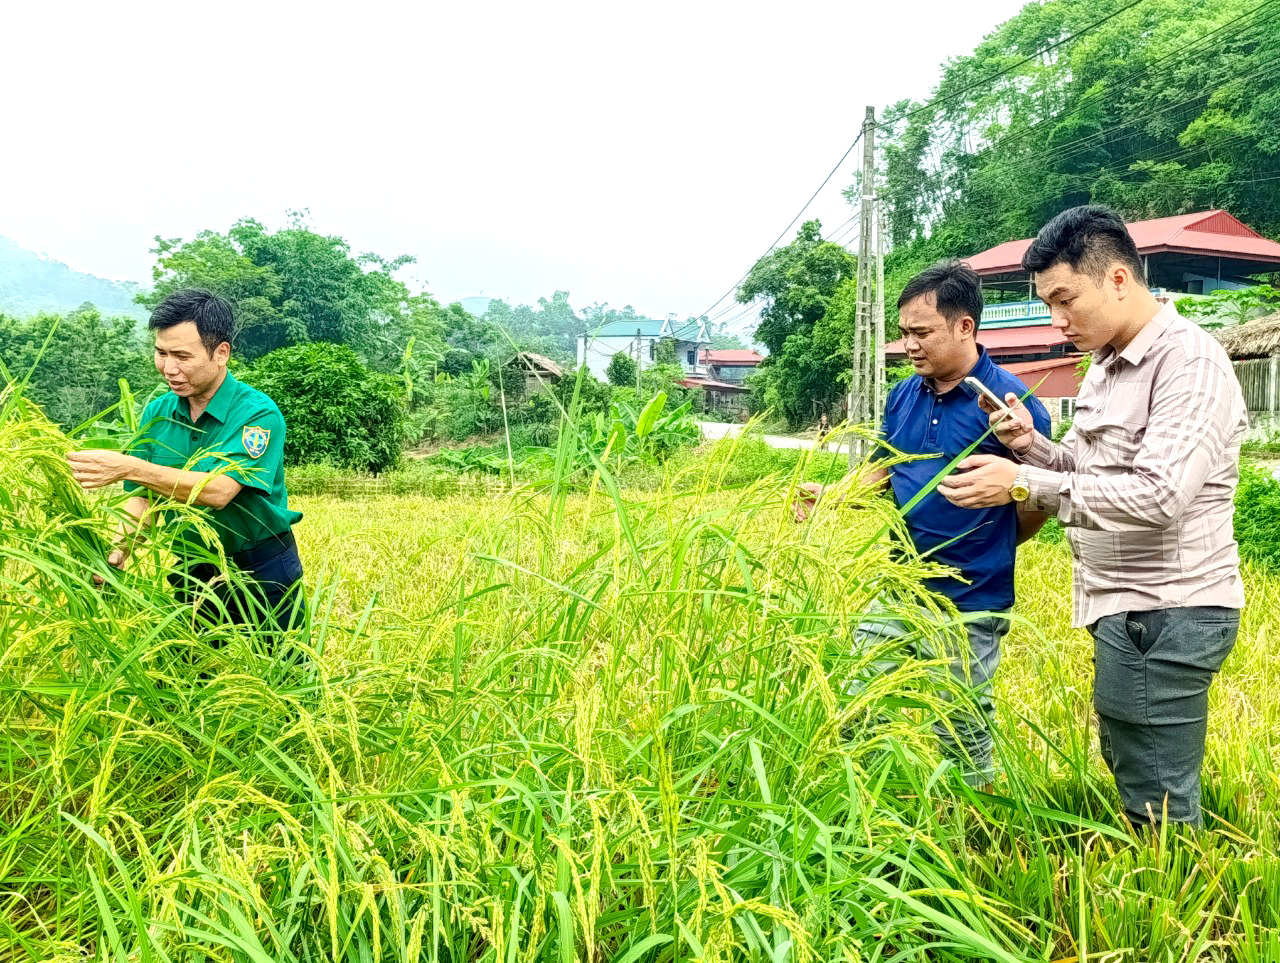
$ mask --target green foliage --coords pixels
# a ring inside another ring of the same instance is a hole
[[[697,446],[701,436],[693,416],[692,403],[687,401],[672,407],[665,391],[658,391],[639,404],[633,389],[617,389],[606,410],[588,411],[584,405],[586,394],[580,389],[577,406],[566,405],[566,414],[578,413],[577,432],[584,442],[575,452],[569,474],[578,479],[591,475],[597,460],[615,467],[629,464],[660,465],[682,448]],[[547,447],[525,448],[525,470],[545,480],[557,464],[558,449]],[[583,372],[584,386],[589,377]]]
[[[1236,498],[1235,531],[1241,558],[1259,565],[1273,572],[1280,572],[1280,483],[1259,468],[1243,464]]]
[[[368,358],[384,352],[385,328],[409,310],[410,292],[393,274],[413,259],[404,256],[389,260],[368,253],[354,257],[345,239],[313,233],[306,225],[304,212],[295,212],[290,227],[273,233],[251,217],[238,220],[224,235],[205,229],[190,241],[156,236],[154,290],[138,299],[149,308],[178,287],[205,287],[234,301],[241,329],[236,342],[237,351],[249,361],[283,346],[315,340],[349,344]],[[394,346],[393,355],[403,350],[404,339]]]
[[[1250,0],[1152,0],[1132,6],[1079,39],[1042,56],[1028,57],[1119,10],[1118,0],[1049,0],[1029,5],[988,35],[971,54],[948,61],[928,107],[905,100],[882,114],[878,134],[884,160],[878,194],[886,199],[890,241],[886,270],[889,291],[899,290],[908,277],[938,257],[970,255],[1003,241],[1031,236],[1058,211],[1083,202],[1108,203],[1133,220],[1223,207],[1268,236],[1280,235],[1280,193],[1274,189],[1280,125],[1280,88],[1270,82],[1275,51],[1280,45],[1280,21]]]
[[[732,349],[747,350],[751,348],[750,344],[742,337],[729,331],[727,322],[708,321],[706,327],[711,349],[728,350]],[[688,323],[696,323],[698,319],[690,318]]]
[[[404,431],[403,386],[393,377],[367,370],[349,346],[326,343],[316,343],[280,349],[260,359],[242,373],[243,380],[266,393],[280,408],[287,426],[285,457],[287,465],[326,461],[352,470],[381,472],[398,464]]]
[[[1206,328],[1222,327],[1224,322],[1243,323],[1265,313],[1276,310],[1280,303],[1280,290],[1269,284],[1261,284],[1241,289],[1217,290],[1204,297],[1188,297],[1177,299],[1174,305],[1183,316],[1196,321]]]
[[[907,379],[913,376],[915,372],[914,366],[908,361],[904,361],[888,366],[886,372],[886,387],[891,388],[898,383]]]
[[[612,357],[606,371],[606,376],[609,384],[616,386],[634,386],[636,382],[636,362],[627,352],[617,352]]]
[[[524,350],[533,351],[562,362],[571,362],[576,356],[577,337],[584,331],[584,323],[569,303],[569,292],[556,290],[551,299],[539,298],[536,309],[528,305],[511,306],[500,300],[491,301],[483,319]]]
[[[663,491],[632,500],[603,472],[588,496],[309,501],[299,530],[314,618],[286,640],[307,653],[305,672],[285,669],[266,634],[174,600],[162,575],[173,530],[159,526],[124,573],[104,564],[110,516],[92,513],[61,458],[71,442],[35,417],[13,417],[13,397],[0,398],[0,615],[0,781],[6,802],[0,943],[14,960],[329,963],[489,960],[735,961],[920,960],[1275,960],[1280,938],[1277,763],[1273,753],[1277,580],[1252,576],[1239,650],[1222,675],[1233,712],[1207,747],[1204,830],[1132,832],[1088,737],[1088,643],[1064,618],[1070,559],[1058,549],[1027,545],[1023,613],[1013,627],[998,729],[1002,773],[993,793],[967,789],[941,760],[933,732],[972,707],[965,686],[915,659],[882,674],[889,646],[852,656],[849,631],[877,601],[922,639],[942,639],[958,621],[917,590],[930,565],[887,549],[877,530],[901,531],[889,499],[854,498],[799,527],[788,521],[788,480],[717,495],[713,473],[689,480],[699,499]]]
[[[696,445],[700,438],[700,433],[692,417],[691,406],[687,401],[674,409],[667,406],[668,397],[665,392],[658,392],[642,407],[635,407],[622,400],[615,400],[611,406],[608,419],[602,412],[596,415],[592,440],[594,444],[606,443],[610,454],[619,456],[623,460],[654,461],[661,462],[681,447]]]
[[[486,446],[471,446],[463,448],[442,448],[422,460],[428,464],[456,473],[471,473],[500,475],[508,471],[508,461],[503,455]]]
[[[739,302],[765,301],[755,337],[769,349],[769,355],[750,380],[757,406],[778,411],[793,430],[811,422],[819,411],[830,410],[847,383],[856,299],[855,284],[856,260],[844,247],[821,239],[819,221],[807,221],[790,244],[770,252],[758,261],[736,293]]]
[[[738,438],[720,439],[703,449],[681,453],[676,462],[682,467],[702,458],[707,461],[707,469],[723,488],[739,488],[769,479],[791,479],[829,484],[840,480],[848,471],[847,455],[834,452],[772,447],[753,431]]]
[[[671,338],[662,338],[657,343],[653,361],[655,365],[662,366],[679,367],[679,361],[677,354],[675,340]]]
[[[20,379],[31,373],[27,396],[42,405],[49,418],[66,429],[76,426],[113,404],[119,397],[119,383],[123,379],[136,391],[146,393],[160,385],[147,340],[132,317],[105,318],[93,305],[85,305],[64,317],[45,313],[26,320],[0,315],[0,360],[13,376]]]

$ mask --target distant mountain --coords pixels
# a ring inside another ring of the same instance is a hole
[[[147,316],[146,310],[133,302],[133,298],[141,289],[137,283],[108,280],[74,270],[65,264],[23,248],[4,237],[0,237],[0,313],[24,317],[43,311],[67,313],[90,301],[105,315],[125,314],[140,318]]]

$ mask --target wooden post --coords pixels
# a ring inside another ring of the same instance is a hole
[[[876,298],[873,313],[874,318],[872,361],[872,387],[871,400],[872,406],[870,422],[877,432],[881,429],[881,415],[884,403],[885,369],[885,325],[884,254],[885,212],[877,194],[876,203]]]
[[[873,247],[876,176],[875,165],[875,116],[873,107],[867,106],[862,133],[864,147],[861,183],[860,231],[857,275],[849,422],[858,426],[868,421],[874,404],[871,395],[874,390],[872,328],[872,289],[874,276]],[[851,468],[863,457],[863,445],[850,437],[848,458]]]
[[[1268,407],[1273,419],[1280,413],[1280,350],[1275,350],[1270,357],[1270,362],[1268,384]]]

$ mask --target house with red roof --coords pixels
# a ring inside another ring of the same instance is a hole
[[[683,386],[703,388],[705,395],[705,406],[707,411],[716,411],[737,417],[745,417],[748,411],[748,401],[749,389],[745,383],[746,379],[764,360],[763,356],[752,350],[728,349],[704,349],[700,359],[705,375],[688,377],[680,381]]]
[[[1072,417],[1079,380],[1079,353],[1050,323],[1048,308],[1035,297],[1032,279],[1021,267],[1021,258],[1031,244],[1031,238],[1003,243],[964,259],[982,278],[985,306],[977,339],[998,364],[1020,377],[1050,409],[1055,420]],[[1153,294],[1178,298],[1207,295],[1216,290],[1249,287],[1270,276],[1280,275],[1280,243],[1267,238],[1222,209],[1134,222],[1127,225],[1142,258]],[[886,345],[886,358],[891,363],[907,358],[901,340]]]

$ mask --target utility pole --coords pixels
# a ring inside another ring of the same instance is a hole
[[[874,350],[869,353],[873,359],[871,424],[879,432],[884,399],[885,377],[885,301],[884,278],[884,239],[886,218],[883,204],[876,193],[876,277],[875,298],[873,314],[874,322],[873,330]]]
[[[873,248],[876,171],[875,166],[875,116],[873,107],[867,106],[862,132],[864,148],[861,181],[860,233],[857,272],[855,322],[848,420],[851,425],[863,425],[870,421],[876,404],[873,394],[875,381],[872,319]],[[849,464],[854,467],[865,454],[865,446],[851,436],[849,442]]]
[[[641,392],[641,376],[642,354],[642,342],[641,329],[637,327],[635,340],[636,348],[636,385],[637,399],[639,399]]]

